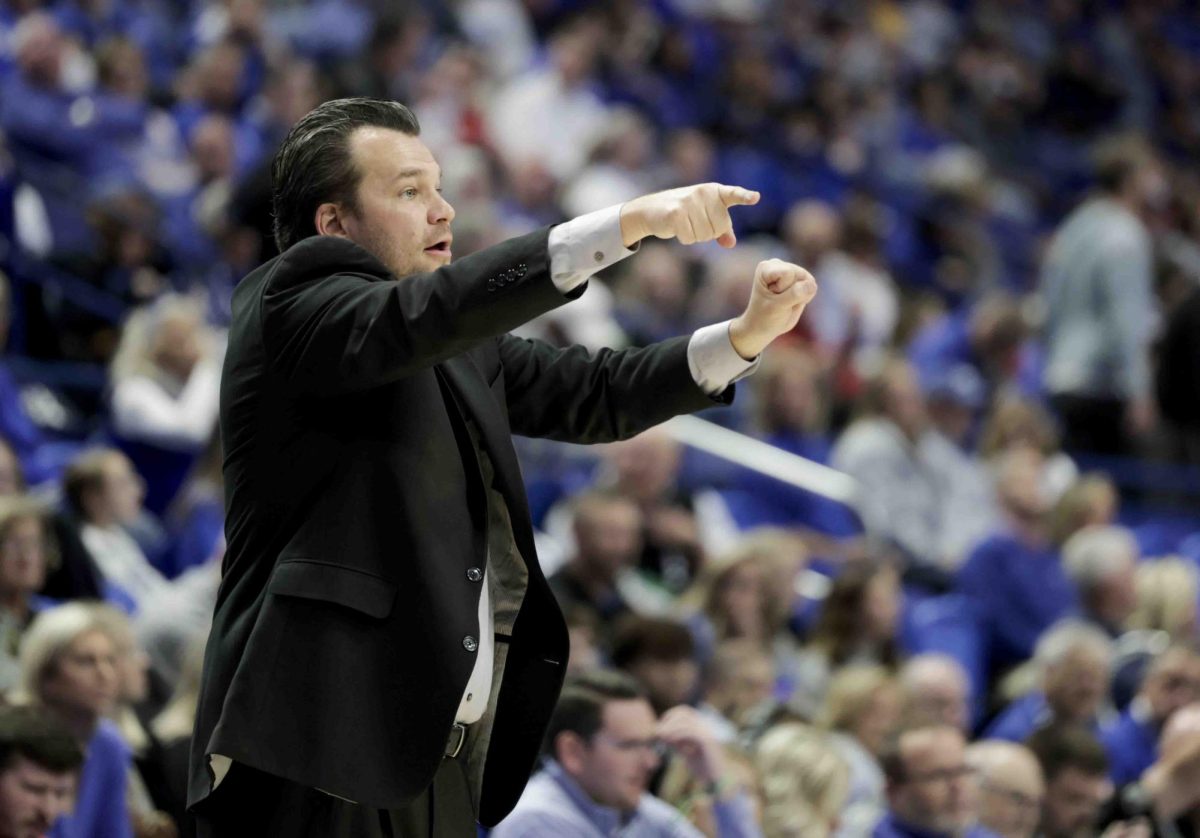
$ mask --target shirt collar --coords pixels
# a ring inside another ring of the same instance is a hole
[[[625,814],[614,808],[605,806],[595,802],[567,773],[556,760],[546,759],[544,771],[555,781],[587,819],[592,824],[604,835],[611,835],[619,828],[625,825],[636,816],[636,812]]]

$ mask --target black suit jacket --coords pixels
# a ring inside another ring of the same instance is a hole
[[[430,784],[476,657],[463,639],[478,636],[479,584],[466,571],[486,563],[486,501],[474,446],[464,432],[464,418],[473,419],[512,519],[515,540],[528,571],[528,586],[506,650],[502,682],[493,694],[476,816],[494,825],[517,803],[564,678],[568,644],[562,616],[538,567],[527,503],[511,437],[513,433],[582,442],[623,439],[678,413],[713,405],[689,375],[686,337],[644,349],[588,353],[508,336],[505,332],[567,301],[550,280],[546,228],[457,261],[432,273],[396,279],[363,248],[340,238],[309,237],[251,274],[237,287],[222,385],[220,421],[225,450],[228,549],[206,659],[190,768],[189,805],[219,805],[220,793],[212,795],[208,754],[217,754],[375,808],[400,808]]]

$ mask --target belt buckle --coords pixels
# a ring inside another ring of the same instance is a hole
[[[452,726],[450,736],[447,741],[445,757],[453,759],[459,755],[466,736],[466,726],[456,721]],[[451,742],[455,743],[451,747]]]

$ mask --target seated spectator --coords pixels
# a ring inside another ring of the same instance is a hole
[[[836,577],[822,607],[809,641],[798,660],[793,694],[788,704],[803,717],[812,718],[825,702],[825,692],[836,669],[849,664],[879,664],[893,669],[898,661],[897,626],[902,605],[898,574],[890,564],[866,562],[848,567]]]
[[[773,697],[774,677],[774,666],[771,658],[759,643],[746,639],[733,639],[719,644],[706,665],[703,676],[703,698],[699,708],[711,725],[713,734],[723,745],[737,741],[742,733],[763,721],[776,707]]]
[[[788,452],[822,464],[828,464],[832,448],[830,433],[831,392],[829,378],[813,350],[797,346],[781,346],[764,356],[762,365],[751,382],[757,401],[757,426],[765,441]],[[790,486],[767,476],[746,470],[738,478],[738,487],[752,498],[751,508],[740,511],[738,520],[744,524],[778,526],[819,533],[826,536],[841,537],[859,533],[860,527],[846,506],[814,493]]]
[[[36,614],[51,606],[53,601],[38,595],[45,584],[48,566],[56,559],[49,536],[46,510],[42,505],[26,496],[0,497],[0,691],[6,691],[17,685],[20,675],[18,654],[21,638]]]
[[[889,345],[900,316],[899,300],[893,278],[881,267],[842,249],[844,236],[842,220],[834,207],[820,200],[804,200],[791,207],[781,222],[781,232],[793,258],[810,269],[822,287],[821,299],[811,304],[808,324],[824,354],[830,357],[845,353],[857,369],[868,369],[877,364],[884,349]],[[864,231],[855,230],[860,238]]]
[[[1043,799],[1040,834],[1046,838],[1092,838],[1098,834],[1097,823],[1102,808],[1113,792],[1112,784],[1108,777],[1108,765],[1103,746],[1090,731],[1077,725],[1056,724],[1041,728],[1026,743],[1040,763],[1045,780],[1045,794]]]
[[[937,587],[946,583],[943,575],[959,566],[967,549],[995,523],[995,512],[986,475],[967,455],[931,427],[925,403],[910,365],[899,359],[889,361],[865,389],[861,403],[861,415],[836,442],[831,464],[857,480],[868,528],[897,542],[914,565],[933,575],[926,582]]]
[[[943,725],[968,733],[970,721],[968,676],[959,663],[947,655],[935,653],[927,653],[911,657],[900,669],[898,679],[902,697],[904,726],[908,728]]]
[[[1136,569],[1137,603],[1126,624],[1131,630],[1162,631],[1175,642],[1189,643],[1197,640],[1197,608],[1200,601],[1200,575],[1195,564],[1180,558],[1166,558],[1143,561]]]
[[[87,755],[80,776],[79,791],[72,814],[59,821],[56,836],[94,835],[115,838],[132,838],[133,834],[127,799],[131,754],[114,723],[107,719],[116,709],[120,689],[116,649],[92,606],[82,603],[68,603],[40,614],[29,628],[21,644],[22,695],[67,726]]]
[[[1041,495],[1049,504],[1056,503],[1078,477],[1078,469],[1073,460],[1061,450],[1052,418],[1043,407],[1032,400],[1009,394],[999,394],[980,432],[979,454],[984,460],[995,463],[1006,453],[1021,448],[1031,448],[1043,455],[1044,465],[1040,483]]]
[[[1018,742],[1024,741],[1037,730],[1052,724],[1078,724],[1094,734],[1098,732],[1110,685],[1113,650],[1111,641],[1103,632],[1091,625],[1074,619],[1058,622],[1039,639],[1032,662],[1039,676],[1040,688],[1010,704],[987,729],[986,737]]]
[[[1076,593],[1060,562],[1057,549],[1050,541],[1047,529],[1047,516],[1051,508],[1041,487],[1045,466],[1041,453],[1024,447],[1004,454],[997,467],[996,490],[1002,516],[1001,526],[975,546],[957,576],[957,589],[967,598],[976,617],[989,673],[1003,670],[1029,658],[1040,635],[1054,623],[1076,609]]]
[[[993,834],[979,825],[978,799],[974,787],[973,770],[966,760],[966,742],[960,730],[942,725],[909,730],[900,735],[882,759],[887,780],[887,813],[871,834],[875,838],[987,838]]]
[[[170,583],[148,560],[141,547],[127,529],[137,521],[142,512],[143,483],[124,454],[112,449],[95,449],[83,454],[70,465],[64,478],[64,493],[69,506],[80,522],[79,535],[104,582],[105,598],[135,613],[141,602],[163,595],[170,589]]]
[[[831,683],[820,719],[821,725],[832,733],[831,742],[850,768],[850,785],[841,823],[844,834],[864,834],[881,817],[885,809],[885,777],[881,759],[899,728],[901,709],[900,693],[895,678],[880,666],[851,665],[837,671]]]
[[[705,562],[706,545],[705,520],[711,522],[723,514],[721,510],[708,509],[706,514],[700,514],[703,504],[721,503],[710,491],[698,497],[681,489],[678,483],[683,448],[662,429],[651,429],[631,439],[607,446],[596,482],[598,487],[629,498],[640,507],[642,522],[642,548],[638,568],[673,594],[681,592],[692,582]],[[733,539],[731,534],[716,537],[718,541]]]
[[[147,482],[146,507],[160,516],[175,496],[187,474],[204,449],[216,427],[222,355],[216,337],[204,324],[202,312],[194,301],[171,294],[136,312],[126,321],[119,346],[111,367],[113,428]]]
[[[640,684],[656,713],[660,715],[675,706],[691,702],[695,697],[698,685],[699,673],[691,634],[681,623],[664,619],[629,616],[618,623],[613,642],[611,659],[614,666],[630,675]]]
[[[573,501],[576,549],[574,555],[565,566],[547,580],[563,610],[576,606],[585,607],[595,614],[601,629],[602,646],[609,647],[613,625],[618,618],[633,611],[643,610],[644,601],[631,603],[628,598],[631,593],[636,597],[642,588],[634,577],[634,568],[641,549],[641,516],[634,502],[620,496],[593,492],[581,496]]]
[[[492,832],[493,838],[557,838],[564,835],[611,834],[620,828],[624,833],[667,838],[700,838],[701,833],[685,821],[679,812],[647,792],[652,775],[661,766],[663,746],[675,751],[714,794],[714,810],[721,838],[759,835],[747,796],[728,784],[722,748],[709,734],[701,716],[689,707],[674,708],[659,720],[635,681],[616,673],[596,672],[572,680],[563,691],[545,736],[545,767],[531,779],[515,808]]]
[[[68,728],[45,712],[31,707],[7,707],[0,710],[0,835],[16,838],[31,838],[46,835],[60,818],[70,813],[74,805],[81,767],[85,753]]]
[[[1088,526],[1076,533],[1063,545],[1062,558],[1064,568],[1078,590],[1082,616],[1115,638],[1125,630],[1125,623],[1136,607],[1136,589],[1135,570],[1139,555],[1137,543],[1129,531],[1120,527],[1098,527]]]
[[[944,315],[926,326],[914,337],[909,346],[909,358],[926,386],[956,367],[964,366],[973,374],[987,394],[1012,381],[1018,369],[1019,354],[1029,331],[1017,300],[1002,294],[990,294],[972,306],[964,306],[957,312]]]
[[[691,611],[687,621],[696,636],[702,658],[707,659],[716,644],[729,639],[746,639],[767,646],[774,633],[767,607],[768,590],[762,565],[759,561],[759,542],[746,538],[731,552],[708,566],[690,592],[682,598],[681,607]]]
[[[615,318],[633,345],[647,345],[688,331],[687,306],[689,295],[687,268],[683,250],[672,243],[647,240],[639,250],[639,258],[621,263],[623,273],[615,289],[617,297]]]
[[[1177,711],[1165,725],[1160,743],[1161,757],[1134,782],[1127,785],[1111,798],[1102,813],[1097,829],[1115,822],[1126,822],[1137,819],[1147,820],[1153,824],[1155,836],[1167,838],[1200,834],[1200,704],[1192,704]]]
[[[1185,646],[1177,645],[1167,649],[1152,660],[1137,694],[1126,710],[1116,719],[1101,728],[1100,737],[1108,755],[1112,780],[1119,786],[1136,781],[1157,758],[1160,732],[1173,714],[1182,707],[1200,700],[1200,654]]]
[[[800,723],[783,723],[772,728],[757,742],[756,763],[761,780],[763,803],[762,821],[764,838],[824,838],[834,833],[848,793],[849,769],[821,732]]]
[[[1033,838],[1038,832],[1045,792],[1045,783],[1041,767],[1035,755],[1024,745],[998,740],[983,740],[970,745],[967,750],[967,761],[979,777],[980,799],[980,825],[992,831],[1002,838]]]

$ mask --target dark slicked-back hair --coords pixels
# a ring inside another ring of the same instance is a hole
[[[84,759],[84,752],[72,733],[57,721],[38,708],[27,706],[0,708],[0,774],[8,770],[16,757],[22,757],[49,771],[61,773],[80,770]]]
[[[303,239],[317,234],[314,222],[315,208],[326,202],[341,203],[353,212],[357,210],[357,191],[361,176],[350,154],[349,138],[356,129],[369,126],[390,129],[414,136],[419,135],[420,127],[416,117],[405,105],[393,101],[365,98],[347,98],[325,102],[308,113],[294,126],[276,154],[272,165],[274,234],[277,247],[281,253]]]
[[[595,670],[577,675],[567,681],[552,716],[544,741],[544,754],[555,757],[555,742],[559,734],[567,731],[575,733],[588,742],[603,726],[602,714],[604,706],[611,701],[645,699],[645,694],[637,682],[623,673],[601,670]]]

